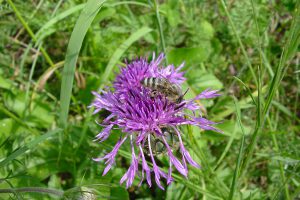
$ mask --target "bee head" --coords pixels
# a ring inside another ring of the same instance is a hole
[[[181,103],[183,100],[183,98],[187,92],[188,92],[189,88],[183,93],[185,94],[179,95],[181,96],[177,99],[176,103]]]

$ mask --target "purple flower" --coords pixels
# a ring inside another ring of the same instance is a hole
[[[150,90],[141,85],[141,80],[150,77],[162,78],[166,79],[171,83],[179,86],[185,81],[184,72],[179,72],[183,65],[177,68],[172,65],[165,67],[160,66],[164,57],[162,53],[156,60],[153,54],[153,60],[149,63],[143,58],[134,60],[125,67],[120,69],[120,74],[117,75],[111,90],[101,91],[101,93],[93,92],[96,98],[91,105],[95,108],[94,114],[103,109],[110,112],[110,115],[104,119],[100,125],[104,127],[102,131],[97,135],[95,141],[102,142],[108,138],[112,131],[113,127],[117,127],[127,134],[119,140],[111,152],[101,158],[93,159],[96,161],[106,160],[106,165],[103,175],[107,173],[115,162],[115,157],[120,147],[128,137],[130,140],[132,159],[130,167],[121,179],[120,183],[126,182],[126,186],[130,187],[133,183],[136,174],[141,178],[140,185],[146,176],[147,184],[152,187],[151,176],[153,173],[157,187],[164,189],[160,181],[163,177],[169,185],[173,180],[172,175],[172,165],[176,168],[178,172],[187,178],[188,174],[187,162],[196,168],[200,168],[199,164],[193,160],[183,143],[179,127],[183,125],[194,125],[206,130],[221,131],[212,126],[217,123],[215,123],[203,118],[199,112],[199,107],[195,101],[201,99],[206,99],[219,96],[216,90],[206,90],[192,99],[183,101],[179,103],[171,102],[164,96],[160,94],[153,97]],[[155,155],[157,139],[165,147],[169,160],[169,168],[168,173],[163,172],[157,164]],[[181,161],[174,155],[173,151],[176,151],[172,142],[168,141],[165,130],[166,129],[170,132],[178,139],[181,156]],[[187,114],[187,111],[192,111],[193,115]],[[139,162],[141,168],[139,171]]]

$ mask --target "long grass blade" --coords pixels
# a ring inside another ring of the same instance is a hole
[[[293,22],[292,21],[291,29],[287,37],[287,41],[282,53],[279,64],[276,70],[275,75],[273,79],[269,89],[269,93],[267,98],[265,108],[264,106],[263,114],[265,115],[268,113],[271,103],[276,92],[288,66],[287,61],[295,55],[296,49],[299,46],[300,42],[300,2],[298,1],[296,5]]]
[[[60,96],[61,105],[60,118],[60,126],[66,127],[68,115],[71,96],[74,77],[76,66],[76,64],[78,57],[83,41],[88,29],[90,26],[93,20],[99,11],[105,0],[89,0],[80,15],[76,23],[74,28],[68,45],[63,72]]]
[[[242,136],[241,143],[238,156],[236,163],[236,166],[232,180],[232,182],[230,192],[228,199],[230,200],[233,199],[236,188],[237,190],[238,185],[238,181],[239,175],[243,152],[245,139],[245,131],[241,121],[241,112],[236,99],[234,99],[234,103],[236,108],[237,118],[238,123],[242,131]]]

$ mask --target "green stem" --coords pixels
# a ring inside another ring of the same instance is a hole
[[[36,42],[37,42],[37,38],[35,36],[33,32],[24,19],[21,15],[21,14],[18,10],[14,4],[11,0],[7,0],[7,1],[12,8],[16,15],[18,19],[19,19],[23,26],[26,30],[32,39]],[[49,65],[53,66],[54,64],[50,57],[43,47],[41,47],[40,50],[44,57],[48,63]]]
[[[245,154],[241,169],[241,173],[243,177],[244,173],[246,170],[251,159],[254,151],[254,148],[257,142],[258,136],[263,125],[263,120],[265,115],[262,115],[261,98],[261,76],[260,69],[258,66],[258,82],[257,84],[258,88],[257,107],[257,118],[254,132],[251,138],[251,141],[249,145]]]

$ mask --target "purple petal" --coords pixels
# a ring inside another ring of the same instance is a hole
[[[155,165],[153,165],[153,169],[155,176],[155,180],[157,185],[160,189],[164,190],[164,189],[161,184],[160,181],[160,171],[156,164],[152,163]]]
[[[111,168],[115,161],[115,157],[120,147],[124,142],[127,138],[127,134],[124,138],[119,140],[111,152],[104,156],[105,157],[99,158],[95,158],[95,159],[93,158],[94,161],[101,161],[105,159],[107,159],[105,163],[106,164],[107,164],[106,168],[104,170],[103,175],[105,175]]]
[[[106,175],[111,168],[114,163],[115,162],[112,162],[108,164],[105,168],[103,172],[102,176]]]
[[[165,139],[165,138],[166,137],[162,136],[164,142],[166,147],[167,147],[168,153],[168,157],[169,155],[170,160],[174,165],[176,168],[182,175],[187,176],[187,170],[185,168],[180,162],[173,154],[170,148],[170,147]]]
[[[105,141],[109,136],[111,128],[112,130],[113,124],[112,124],[108,126],[102,130],[102,132],[97,135],[95,140],[94,141],[100,140],[100,142],[101,142]]]
[[[201,168],[201,166],[192,159],[188,151],[183,147],[182,151],[184,152],[184,155],[188,162],[193,166],[197,168]]]
[[[185,167],[186,165],[185,159],[193,166],[197,168],[200,168],[200,165],[194,161],[191,157],[189,153],[185,148],[183,144],[182,139],[180,135],[180,133],[174,126],[173,128],[177,134],[177,135],[179,139],[181,152],[183,156],[183,160]]]
[[[219,90],[213,90],[207,89],[205,90],[194,98],[194,100],[205,99],[213,98],[221,95],[222,94],[218,94]]]

